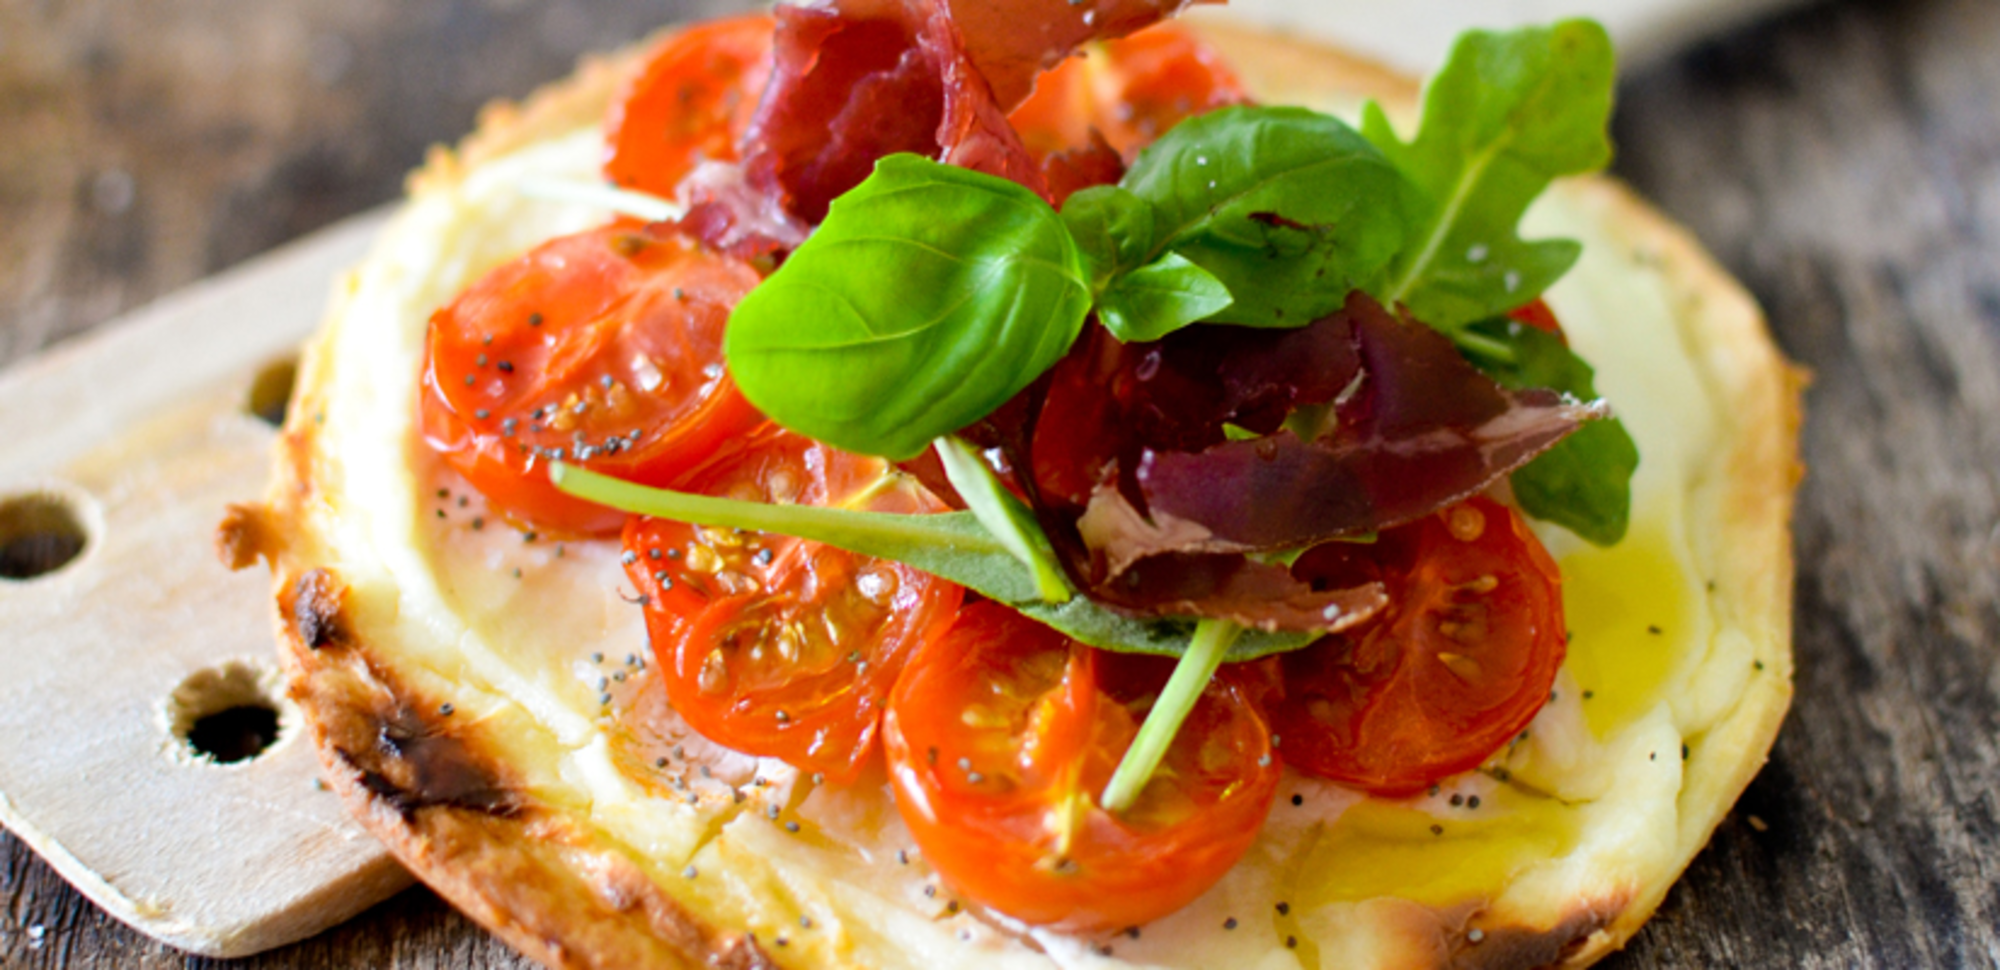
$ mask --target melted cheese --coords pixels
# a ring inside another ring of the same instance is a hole
[[[504,726],[511,757],[542,799],[575,811],[625,847],[702,918],[750,927],[783,958],[869,966],[958,966],[973,952],[999,967],[1214,966],[1272,968],[1331,965],[1380,941],[1382,921],[1419,904],[1438,912],[1506,913],[1515,898],[1576,898],[1638,880],[1673,850],[1683,741],[1735,702],[1742,680],[1693,684],[1720,639],[1685,523],[1701,455],[1715,444],[1716,418],[1674,325],[1667,284],[1560,189],[1536,210],[1530,233],[1583,239],[1587,257],[1548,297],[1641,447],[1631,538],[1615,549],[1596,550],[1553,528],[1543,534],[1562,564],[1573,645],[1553,703],[1487,773],[1470,773],[1418,798],[1381,801],[1317,780],[1290,775],[1250,856],[1199,901],[1130,938],[1079,939],[985,922],[956,904],[917,854],[883,787],[819,788],[781,764],[728,754],[687,731],[658,700],[639,608],[625,601],[615,542],[532,542],[485,509],[478,496],[429,458],[414,438],[413,399],[427,316],[484,270],[553,235],[597,224],[605,213],[524,198],[513,187],[529,173],[591,178],[599,134],[582,130],[482,166],[460,184],[416,198],[349,286],[341,322],[322,351],[337,360],[324,421],[330,529],[351,560],[333,564],[354,587],[358,612],[410,647],[402,662],[451,690],[463,714]]]

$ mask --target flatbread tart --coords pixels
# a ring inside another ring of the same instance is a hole
[[[1559,180],[1527,216],[1527,235],[1581,240],[1583,257],[1545,298],[1640,449],[1627,536],[1601,548],[1545,522],[1534,527],[1560,568],[1569,647],[1549,699],[1522,733],[1481,765],[1408,795],[1386,797],[1286,769],[1267,817],[1241,861],[1185,908],[1138,926],[1078,933],[1030,925],[971,901],[930,865],[898,813],[879,762],[846,785],[716,745],[688,727],[668,702],[617,539],[566,539],[514,525],[420,441],[416,413],[431,314],[488,270],[555,236],[602,224],[604,209],[521,192],[524,180],[596,178],[606,106],[643,60],[637,52],[594,61],[518,106],[494,106],[457,150],[435,150],[367,260],[341,280],[324,328],[305,351],[266,503],[232,510],[223,545],[240,564],[262,556],[271,566],[281,653],[331,783],[352,811],[424,882],[520,951],[553,967],[1582,967],[1617,949],[1639,929],[1763,763],[1790,699],[1790,531],[1802,378],[1774,349],[1755,304],[1687,235],[1608,177]],[[1371,98],[1405,121],[1417,114],[1416,84],[1335,50],[1200,18],[1197,26],[1261,103],[1299,104],[1350,119]]]

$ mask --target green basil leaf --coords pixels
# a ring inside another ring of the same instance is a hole
[[[1108,650],[1179,657],[1186,652],[1196,628],[1197,618],[1136,619],[1110,610],[1081,595],[1056,603],[1043,599],[1033,572],[971,512],[907,515],[743,501],[662,490],[619,480],[557,461],[549,466],[550,481],[561,492],[624,511],[710,526],[762,531],[817,541],[858,554],[901,562],[968,588],[1086,644]],[[1227,660],[1238,661],[1303,648],[1319,638],[1321,633],[1247,630],[1228,647]]]
[[[1229,107],[1183,121],[1141,153],[1120,184],[1153,207],[1153,253],[1172,251],[1197,264],[1222,283],[1235,300],[1207,320],[1263,327],[1298,327],[1341,306],[1351,289],[1379,290],[1391,259],[1404,247],[1410,187],[1375,147],[1338,119],[1296,107]]]
[[[1169,253],[1151,264],[1113,278],[1097,300],[1098,319],[1122,342],[1153,341],[1227,308],[1233,302],[1231,292],[1210,273],[1177,253]]]
[[[1635,443],[1619,420],[1612,418],[1589,422],[1510,476],[1515,499],[1529,515],[1564,526],[1595,545],[1608,546],[1621,541],[1629,526],[1630,481],[1640,459]],[[1504,360],[1469,353],[1468,358],[1503,386],[1515,389],[1535,387],[1552,389],[1585,400],[1597,398],[1592,368],[1552,334],[1503,318],[1474,324],[1468,331],[1509,351]]]
[[[1093,292],[1101,292],[1114,277],[1145,265],[1152,258],[1153,232],[1153,212],[1151,207],[1132,193],[1117,186],[1106,185],[1088,188],[1073,194],[1065,201],[1061,217],[1091,266]]]
[[[740,301],[724,337],[727,362],[738,387],[751,402],[785,427],[846,450],[900,460],[915,457],[935,439],[982,418],[1054,364],[1077,337],[1091,303],[1091,286],[1085,259],[1055,210],[1027,189],[1004,179],[907,155],[882,158],[869,178],[834,202],[824,222],[780,269]]]
[[[1412,216],[1410,244],[1393,265],[1382,302],[1407,304],[1417,318],[1448,331],[1528,303],[1575,262],[1581,247],[1570,241],[1522,241],[1516,227],[1529,204],[1555,177],[1603,168],[1612,154],[1606,132],[1613,94],[1614,56],[1603,27],[1587,20],[1568,20],[1552,26],[1500,33],[1473,31],[1460,36],[1444,68],[1427,83],[1420,128],[1412,142],[1401,142],[1379,104],[1364,106],[1362,131],[1421,192],[1422,199]]]

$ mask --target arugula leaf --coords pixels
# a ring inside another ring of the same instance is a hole
[[[1054,364],[1077,337],[1090,306],[1092,290],[1083,254],[1054,210],[1030,191],[1008,180],[908,155],[881,158],[870,177],[834,202],[825,221],[782,267],[738,303],[725,334],[725,354],[733,378],[750,401],[783,426],[846,450],[900,460],[915,457],[935,439],[982,418]]]
[[[1510,476],[1515,498],[1529,515],[1559,524],[1600,547],[1618,543],[1627,531],[1630,506],[1630,481],[1640,459],[1635,442],[1616,417],[1587,423]],[[1504,318],[1484,321],[1469,328],[1470,332],[1507,350],[1505,359],[1468,353],[1473,363],[1508,389],[1545,387],[1585,400],[1596,399],[1592,368],[1552,334]]]
[[[867,512],[799,505],[779,505],[695,495],[637,485],[560,462],[549,465],[550,480],[561,492],[624,511],[704,525],[769,532],[820,542],[858,554],[899,561],[971,589],[1086,644],[1108,650],[1179,657],[1187,651],[1198,621],[1194,617],[1142,620],[1111,611],[1082,595],[1058,603],[1042,599],[1033,572],[971,512],[913,515]],[[1316,632],[1245,630],[1228,649],[1226,659],[1235,662],[1302,648],[1322,636]]]
[[[1234,299],[1222,282],[1201,267],[1177,253],[1169,253],[1145,267],[1114,277],[1100,296],[1096,307],[1099,319],[1121,342],[1151,342],[1229,307]]]
[[[1142,152],[1119,186],[1150,204],[1153,211],[1150,255],[1171,251],[1200,266],[1223,284],[1235,301],[1204,319],[1260,327],[1297,327],[1340,307],[1351,289],[1377,290],[1389,263],[1405,243],[1409,186],[1381,152],[1342,121],[1301,108],[1236,106],[1184,120]]]
[[[1575,263],[1581,248],[1571,241],[1522,241],[1516,227],[1527,206],[1555,177],[1601,168],[1611,157],[1606,130],[1612,97],[1615,58],[1603,27],[1589,20],[1568,20],[1551,26],[1498,33],[1475,31],[1460,35],[1444,68],[1427,85],[1420,128],[1412,142],[1401,142],[1379,104],[1364,105],[1361,131],[1422,193],[1418,208],[1412,210],[1410,246],[1397,256],[1381,295],[1384,304],[1404,303],[1420,319],[1448,332],[1527,303]]]
[[[954,436],[939,438],[935,446],[948,480],[978,521],[1024,566],[1030,570],[1040,597],[1046,602],[1061,603],[1074,594],[1059,564],[1054,549],[1028,506],[1006,489],[972,447]]]

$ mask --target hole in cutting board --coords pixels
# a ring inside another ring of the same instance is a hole
[[[253,380],[245,404],[245,412],[274,427],[281,427],[284,423],[297,372],[297,359],[293,357],[273,362],[261,369]]]
[[[192,759],[215,764],[235,764],[253,760],[277,745],[290,731],[286,708],[276,698],[279,676],[274,670],[246,661],[231,661],[190,674],[173,692],[165,705],[169,729]]]
[[[88,534],[68,501],[60,496],[47,493],[31,493],[0,500],[0,580],[25,581],[53,573],[75,560],[87,544]]]

